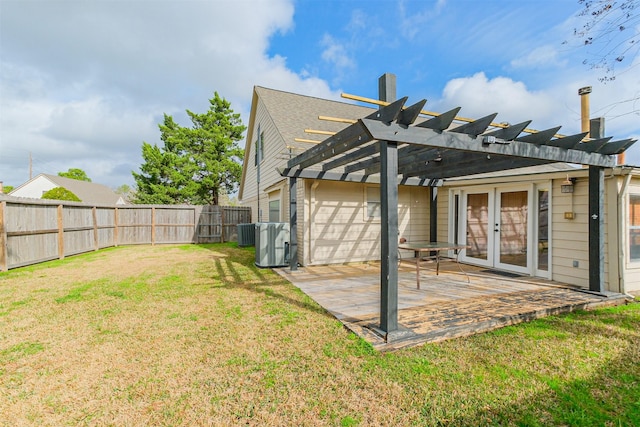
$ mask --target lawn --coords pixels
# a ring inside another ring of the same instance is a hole
[[[0,425],[337,425],[515,425],[640,426],[640,304],[557,316],[460,339],[381,354],[351,333],[303,293],[271,271],[255,268],[253,248],[237,248],[235,244],[211,245],[121,247],[0,273]]]

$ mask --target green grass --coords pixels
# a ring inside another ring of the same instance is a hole
[[[254,267],[254,250],[227,244],[117,248],[0,273],[0,425],[319,425],[342,426],[381,425],[623,426],[640,425],[640,303],[551,317],[475,336],[381,354],[345,328],[312,300],[271,271]]]

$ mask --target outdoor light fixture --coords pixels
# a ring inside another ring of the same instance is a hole
[[[569,178],[568,174],[566,180],[562,182],[561,187],[561,192],[564,193],[573,193],[574,191],[574,185],[577,179],[575,177]]]
[[[482,143],[485,144],[492,144],[496,143],[496,137],[491,135],[485,135],[482,140]]]

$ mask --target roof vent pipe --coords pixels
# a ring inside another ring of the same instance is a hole
[[[590,86],[579,88],[578,93],[580,95],[581,105],[581,132],[590,132],[590,124],[589,120],[590,112],[590,103],[589,95],[592,91],[592,87]],[[586,135],[587,138],[591,135]]]

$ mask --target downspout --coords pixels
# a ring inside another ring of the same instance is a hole
[[[623,202],[623,198],[626,193],[626,191],[631,179],[631,174],[629,170],[617,195],[618,233],[621,251],[622,253],[618,255],[618,265],[619,287],[620,292],[624,292],[625,288],[624,269],[625,265],[627,242],[624,227]]]
[[[316,179],[311,186],[310,197],[309,227],[309,264],[311,265],[313,264],[314,246],[313,247],[314,242],[313,227],[314,222],[315,200],[315,193],[316,189],[319,185],[320,181]]]

